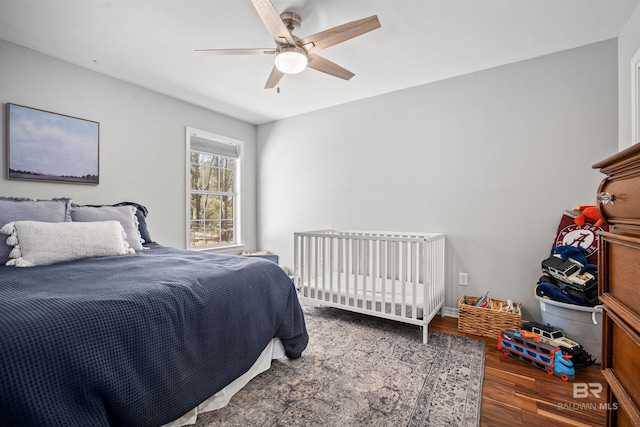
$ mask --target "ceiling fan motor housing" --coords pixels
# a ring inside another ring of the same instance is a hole
[[[283,12],[280,16],[286,27],[291,32],[295,29],[300,28],[301,24],[301,17],[297,14],[293,12]]]

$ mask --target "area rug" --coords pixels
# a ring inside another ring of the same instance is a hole
[[[270,369],[252,380],[246,387],[233,397],[228,405],[220,410],[198,415],[197,427],[230,426],[380,426],[388,427],[409,426],[479,426],[484,364],[485,341],[430,331],[427,345],[422,344],[422,332],[415,326],[329,308],[304,307],[311,342],[299,360],[276,360]]]

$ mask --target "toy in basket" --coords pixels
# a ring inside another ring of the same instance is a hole
[[[554,375],[559,377],[564,381],[569,381],[575,379],[575,369],[573,364],[569,355],[564,355],[559,347],[544,343],[540,340],[540,336],[534,333],[522,330],[504,329],[499,332],[498,337],[498,348],[504,355],[513,357],[545,371],[550,375]]]
[[[519,329],[522,322],[522,311],[520,303],[512,301],[493,298],[489,299],[486,293],[484,297],[469,296],[465,295],[460,299],[458,306],[458,331],[465,333],[482,336],[490,338],[495,338],[499,331],[506,328]],[[484,304],[485,308],[481,308]]]

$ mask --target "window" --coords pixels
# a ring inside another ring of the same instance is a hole
[[[235,246],[241,245],[240,202],[240,174],[242,159],[242,141],[193,129],[187,127],[187,236],[188,248],[195,249]]]
[[[632,114],[631,117],[632,138],[631,143],[632,145],[640,142],[640,50],[638,50],[633,57],[631,61],[631,94],[632,98],[631,109]]]

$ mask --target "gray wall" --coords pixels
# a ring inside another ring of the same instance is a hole
[[[525,304],[525,316],[536,319],[540,314],[531,290],[540,273],[539,263],[547,254],[563,210],[582,204],[594,204],[594,193],[601,176],[589,166],[618,150],[617,40],[609,41],[339,106],[257,127],[238,121],[0,40],[0,103],[15,103],[101,122],[101,185],[93,186],[0,180],[0,195],[42,198],[68,196],[80,203],[112,203],[124,200],[137,201],[150,208],[149,224],[154,238],[165,245],[184,247],[184,127],[191,126],[246,141],[246,166],[245,170],[247,250],[268,249],[280,254],[284,264],[293,266],[293,231],[331,227],[395,230],[444,231],[448,237],[447,291],[446,306],[454,309],[462,294],[478,295],[488,290],[494,297],[518,300]],[[469,273],[469,285],[463,288],[456,283],[460,271]],[[4,166],[4,150],[0,150],[0,163]],[[0,114],[0,124],[4,128],[5,115]]]
[[[2,109],[0,116],[0,128],[4,129],[5,103],[13,103],[100,122],[100,185],[93,186],[7,180],[5,170],[5,149],[0,150],[0,161],[3,171],[0,181],[0,195],[37,198],[70,197],[80,204],[109,204],[121,201],[135,201],[147,206],[150,211],[148,221],[152,238],[165,245],[185,248],[185,125],[245,141],[244,189],[246,198],[244,220],[247,249],[254,250],[256,238],[256,175],[256,126],[209,111],[6,42],[0,41],[0,102]]]
[[[539,319],[539,306],[532,293],[540,272],[540,261],[548,255],[563,211],[578,205],[594,204],[597,186],[602,177],[590,165],[618,151],[617,81],[617,40],[608,41],[347,104],[258,127],[259,247],[279,253],[283,264],[293,267],[293,232],[327,228],[443,232],[447,234],[446,307],[455,308],[462,294],[479,295],[487,291],[495,297],[523,302],[527,319]],[[458,271],[470,274],[467,287],[458,285]]]
[[[638,142],[632,135],[632,127],[631,120],[632,84],[631,61],[634,56],[640,49],[640,6],[638,6],[621,33],[618,38],[618,58],[619,116],[619,146],[620,150]]]

